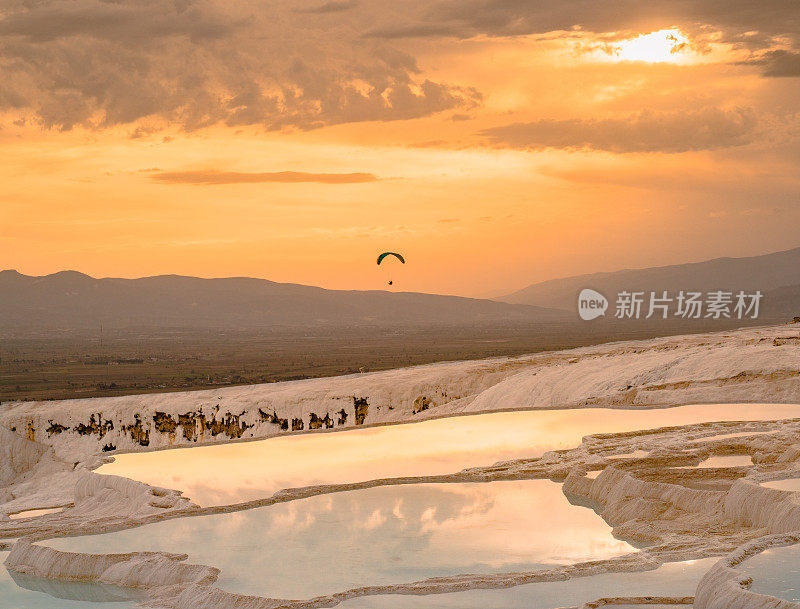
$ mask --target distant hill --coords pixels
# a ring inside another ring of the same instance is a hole
[[[766,309],[780,316],[795,310],[794,315],[800,315],[800,294],[797,287],[800,283],[800,247],[791,250],[753,257],[737,258],[722,258],[696,263],[582,275],[537,283],[496,300],[511,303],[524,304],[575,311],[577,296],[581,289],[589,287],[599,291],[611,299],[620,291],[668,291],[674,294],[682,290],[712,291],[720,289],[753,291],[760,290],[766,294],[763,301]],[[785,290],[771,291],[787,287]]]
[[[563,312],[540,307],[468,298],[417,293],[395,293],[383,291],[341,291],[248,278],[206,279],[171,275],[132,279],[108,278],[98,279],[73,271],[65,271],[41,277],[27,276],[12,270],[0,271],[0,329],[96,328],[101,324],[108,328],[154,327],[191,328],[259,328],[372,325],[454,325],[496,323],[531,323],[561,321],[570,317]]]
[[[800,284],[778,288],[770,291],[765,294],[763,311],[765,319],[778,319],[787,321],[800,316]]]

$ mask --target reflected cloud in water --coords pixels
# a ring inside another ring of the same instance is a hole
[[[219,586],[232,591],[275,597],[304,598],[365,585],[399,583],[443,575],[529,570],[605,558],[633,551],[630,545],[611,536],[611,529],[594,511],[570,504],[557,483],[547,480],[482,483],[426,484],[375,488],[316,497],[239,512],[173,520],[110,534],[47,541],[47,545],[71,551],[95,552],[112,546],[116,551],[155,550],[189,553],[190,561],[221,568]]]

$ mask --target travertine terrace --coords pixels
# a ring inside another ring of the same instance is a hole
[[[156,488],[128,479],[93,472],[116,451],[140,451],[263,438],[280,434],[309,433],[510,409],[606,407],[645,408],[704,403],[800,403],[800,329],[790,325],[622,343],[515,358],[437,364],[370,374],[196,392],[52,402],[5,403],[0,413],[0,540],[16,540],[6,563],[9,569],[48,578],[108,583],[144,589],[152,605],[166,607],[329,607],[351,597],[386,593],[427,594],[563,579],[607,571],[650,570],[665,562],[713,556],[725,557],[702,580],[695,599],[695,607],[792,607],[797,605],[750,593],[737,577],[736,566],[761,547],[800,540],[800,504],[795,493],[762,487],[758,482],[800,476],[800,419],[759,422],[713,422],[635,432],[588,435],[578,447],[438,476],[392,478],[290,489],[247,503],[201,508],[176,489]],[[296,601],[241,596],[214,587],[218,572],[213,565],[188,565],[184,556],[153,553],[94,555],[63,553],[47,547],[46,538],[117,530],[159,520],[243,509],[315,495],[375,486],[424,482],[485,481],[547,477],[564,482],[563,491],[573,501],[589,504],[613,526],[615,535],[645,544],[640,551],[611,559],[541,571],[476,576],[467,574],[390,586],[365,586],[322,597]],[[742,467],[692,468],[709,456],[748,455],[753,463]],[[59,507],[61,511],[30,518],[9,518],[20,511]]]

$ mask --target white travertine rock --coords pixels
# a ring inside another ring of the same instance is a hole
[[[765,537],[742,546],[718,562],[704,576],[699,583],[695,594],[694,609],[800,609],[800,604],[766,595],[757,594],[747,589],[751,581],[750,577],[735,568],[750,557],[773,545],[783,545],[800,541],[800,534]]]
[[[724,506],[726,517],[746,526],[763,527],[770,533],[774,534],[800,530],[800,495],[794,492],[765,487],[745,479],[741,479],[735,482],[725,497]]]
[[[91,533],[191,514],[211,513],[192,504],[177,491],[156,488],[124,478],[91,473],[107,450],[142,450],[271,436],[292,431],[293,425],[334,429],[505,409],[605,407],[625,408],[700,403],[800,403],[800,341],[775,341],[797,333],[785,326],[611,344],[523,357],[446,363],[360,375],[193,392],[0,405],[0,457],[5,449],[14,459],[0,468],[0,515],[0,538]],[[800,530],[800,505],[794,493],[758,486],[737,472],[713,480],[671,467],[693,465],[711,454],[730,454],[744,447],[754,460],[748,475],[761,480],[787,474],[798,457],[796,420],[771,423],[707,423],[659,430],[588,436],[578,448],[434,478],[438,481],[565,478],[564,492],[594,503],[617,532],[656,543],[635,555],[541,572],[454,576],[399,585],[389,591],[373,586],[309,601],[283,601],[232,594],[213,587],[218,571],[212,567],[184,564],[185,557],[155,553],[92,555],[63,553],[22,540],[15,545],[6,564],[10,569],[56,579],[94,581],[146,589],[155,605],[179,609],[222,608],[266,609],[332,606],[347,596],[383,593],[425,594],[483,587],[502,587],[535,581],[550,581],[614,570],[645,570],[665,562],[721,554],[759,535]],[[710,607],[740,607],[740,585],[730,585],[732,565],[708,573],[709,599],[729,598],[731,604]],[[320,485],[278,492],[271,498],[225,508],[232,510],[339,490],[342,485]],[[62,513],[11,521],[5,515],[12,510],[31,509],[56,500],[70,504]],[[761,431],[769,425],[773,435],[693,443],[704,435]],[[398,478],[356,483],[353,488],[404,482]],[[586,470],[604,468],[594,480],[584,476]],[[780,604],[753,607],[797,607]],[[661,480],[651,474],[657,466]]]
[[[700,334],[616,343],[519,357],[442,363],[364,374],[198,391],[59,401],[6,403],[0,406],[0,426],[26,433],[35,440],[54,447],[58,456],[70,463],[83,460],[104,450],[137,450],[271,436],[313,427],[336,429],[457,414],[513,409],[601,406],[622,408],[701,403],[800,403],[800,341],[774,341],[778,338],[797,335],[791,326],[772,326],[721,333]]]
[[[74,511],[88,520],[109,517],[123,518],[127,516],[139,517],[162,512],[166,509],[193,507],[194,505],[177,491],[152,487],[143,483],[119,476],[99,474],[83,470],[75,486],[75,502]]]
[[[671,505],[685,512],[703,514],[721,514],[724,492],[718,491],[697,490],[678,485],[637,479],[630,473],[608,466],[590,484],[582,483],[584,490],[588,486],[587,497],[604,505],[603,516],[613,524],[620,524],[634,518],[645,516],[648,510],[653,518],[661,514]],[[568,478],[569,484],[565,483],[565,491],[576,493],[580,490],[577,482]],[[644,506],[648,506],[645,513],[641,512]]]
[[[792,462],[797,461],[800,457],[800,444],[795,444],[787,448],[785,452],[780,455],[777,460],[779,462]]]
[[[52,449],[45,445],[27,439],[18,434],[0,426],[0,486],[8,485],[16,481],[26,473],[34,469],[43,455]]]
[[[32,543],[22,538],[13,546],[5,563],[6,569],[40,577],[72,581],[99,582],[127,587],[146,588],[182,584],[209,584],[216,580],[220,570],[213,567],[185,563],[186,555],[178,555],[156,552],[117,554],[89,554],[65,552]]]

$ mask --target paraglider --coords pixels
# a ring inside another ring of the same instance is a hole
[[[391,256],[396,258],[400,263],[405,264],[405,260],[401,254],[393,252],[383,252],[378,256],[377,261],[377,265],[380,266],[384,259]],[[393,280],[389,276],[388,285],[393,285]]]
[[[394,256],[399,259],[401,263],[405,264],[405,261],[402,255],[392,252],[384,252],[379,255],[377,259],[377,264],[380,265],[383,260],[388,256]]]

